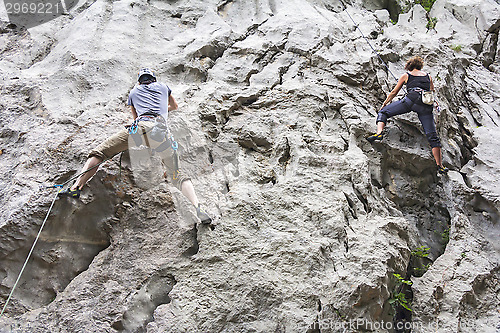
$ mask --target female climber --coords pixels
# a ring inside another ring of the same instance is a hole
[[[383,130],[386,124],[388,118],[414,111],[418,114],[419,119],[432,149],[432,153],[435,159],[440,174],[444,174],[448,172],[448,168],[444,167],[442,163],[441,143],[437,133],[433,117],[433,105],[424,104],[422,101],[422,91],[434,91],[434,87],[432,79],[429,75],[421,70],[424,63],[422,57],[416,56],[409,59],[404,67],[408,72],[402,75],[394,89],[388,94],[376,119],[377,127],[377,133],[366,138],[370,142],[381,141],[383,137]],[[398,93],[404,84],[406,84],[408,93],[404,98],[396,102],[390,103]]]

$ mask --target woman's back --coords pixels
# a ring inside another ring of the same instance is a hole
[[[430,78],[429,74],[426,74],[422,76],[420,75],[412,75],[409,71],[408,74],[408,79],[406,83],[408,91],[409,90],[413,88],[419,88],[428,91],[430,90]]]

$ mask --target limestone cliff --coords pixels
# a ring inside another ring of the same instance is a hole
[[[80,200],[57,200],[32,257],[0,322],[0,332],[376,332],[498,332],[500,328],[500,211],[500,50],[498,43],[500,4],[494,0],[437,0],[428,13],[421,5],[403,1],[353,1],[345,4],[334,0],[204,0],[80,0],[67,14],[28,29],[3,22],[0,31],[0,186],[0,307],[4,305],[56,191],[40,187],[64,182],[79,172],[89,150],[132,119],[126,101],[140,67],[151,66],[172,89],[180,108],[170,114],[169,124],[180,145],[182,167],[190,174],[202,202],[215,220],[211,226],[199,225],[193,208],[176,188],[163,180],[157,158],[141,169],[134,151],[106,162],[87,186]],[[364,137],[375,130],[375,117],[385,97],[404,70],[404,64],[411,55],[422,55],[435,82],[440,109],[435,116],[449,174],[440,177],[416,114],[409,114],[390,121],[383,142],[371,145]],[[370,47],[370,43],[388,65],[390,73]]]

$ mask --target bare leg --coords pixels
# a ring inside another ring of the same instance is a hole
[[[441,148],[439,147],[436,147],[432,148],[432,153],[435,159],[437,165],[441,167],[442,167],[442,155]]]
[[[198,207],[199,203],[194,187],[191,181],[192,180],[187,180],[182,183],[182,192],[195,207]]]
[[[378,134],[382,133],[383,130],[386,124],[384,122],[380,121],[378,122],[377,123],[377,130],[376,134],[378,135]]]
[[[83,173],[71,187],[70,189],[72,190],[81,189],[85,185],[88,180],[94,176],[97,171],[98,167],[96,167],[87,172]],[[95,166],[100,163],[102,159],[93,156],[88,159],[84,165],[82,172],[91,168]]]
[[[371,143],[372,143],[376,141],[378,142],[382,140],[383,138],[382,132],[386,124],[382,121],[378,121],[377,124],[377,130],[376,134],[371,135],[365,138]]]
[[[199,202],[195,192],[194,187],[191,181],[187,180],[182,183],[182,192],[190,201],[196,208],[197,214],[198,217],[203,224],[208,224],[212,223],[212,218],[208,215],[206,211],[199,206]]]

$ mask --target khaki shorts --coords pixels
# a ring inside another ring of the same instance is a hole
[[[154,121],[140,121],[135,139],[129,134],[127,129],[123,129],[113,135],[99,145],[89,153],[89,157],[96,157],[102,160],[110,158],[121,152],[128,150],[129,144],[131,145],[138,146],[142,144],[152,149],[158,148],[161,143],[150,139],[148,134],[150,130],[154,125]],[[158,153],[167,169],[175,186],[181,190],[183,182],[191,179],[183,173],[179,166],[178,174],[174,176],[174,151],[171,147],[159,153]]]

